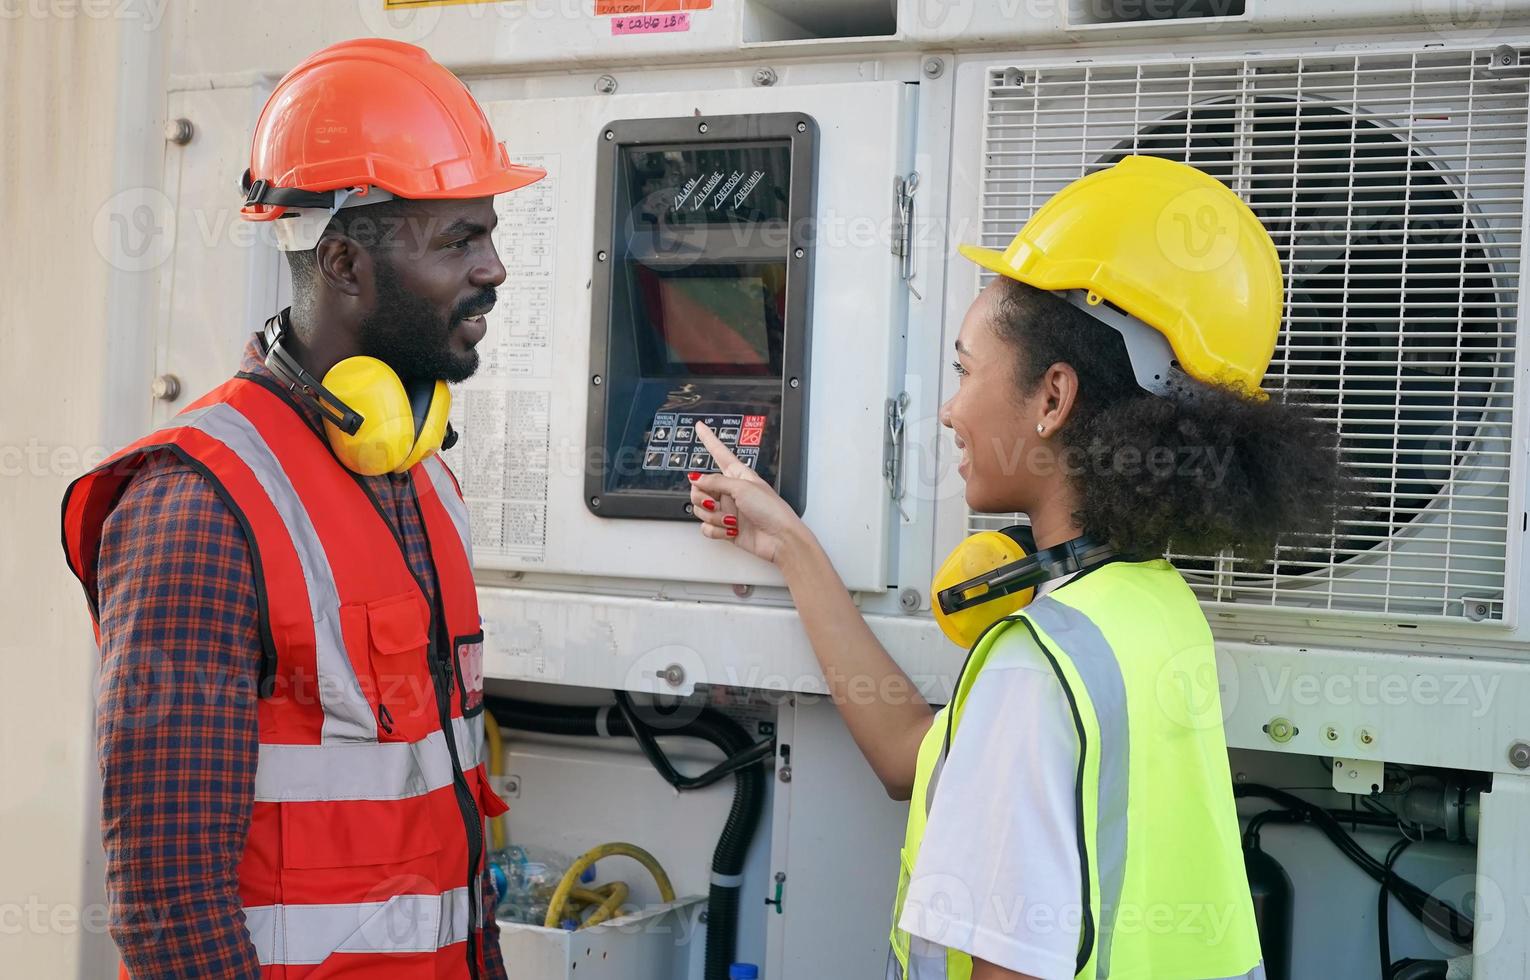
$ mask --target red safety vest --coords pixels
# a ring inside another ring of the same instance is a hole
[[[266,978],[469,978],[481,960],[484,821],[507,810],[488,785],[483,754],[482,635],[473,578],[467,512],[454,479],[437,456],[410,470],[439,584],[439,607],[432,611],[394,533],[372,498],[279,392],[258,379],[237,377],[195,402],[162,429],[124,449],[70,486],[64,501],[64,539],[68,560],[97,616],[97,563],[104,522],[147,452],[167,449],[208,478],[246,530],[255,569],[264,660],[254,812],[237,878],[245,919]],[[451,637],[449,653],[440,651],[440,635]]]

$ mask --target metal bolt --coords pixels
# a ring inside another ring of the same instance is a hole
[[[595,509],[599,509],[601,505],[601,499],[598,495],[590,498],[590,506]]]
[[[507,796],[515,797],[518,796],[521,788],[520,777],[513,775],[506,778],[504,784],[504,791]]]
[[[602,376],[598,375],[594,375],[592,379],[592,384],[597,387],[602,385],[603,381]]]
[[[921,603],[921,594],[915,589],[910,588],[902,591],[899,598],[900,606],[903,611],[910,613],[916,612],[919,608]]]
[[[790,783],[792,779],[791,765],[783,765],[778,772],[778,780],[784,783]]]
[[[800,133],[805,133],[807,129],[807,125],[806,122],[800,121],[796,125],[796,131]]]
[[[778,80],[777,74],[771,67],[761,67],[754,72],[753,79],[753,84],[758,87],[769,87],[775,85]]]
[[[614,131],[608,130],[604,132],[604,138],[606,141],[610,141],[614,140]]]
[[[1271,739],[1277,743],[1286,743],[1299,731],[1289,720],[1282,717],[1278,717],[1273,719],[1262,728],[1267,733]]]
[[[694,510],[693,505],[686,503],[683,508],[683,512],[687,515],[694,515]]]
[[[754,593],[754,586],[745,584],[736,584],[732,587],[735,595],[741,599],[748,598]]]
[[[1358,739],[1361,744],[1369,746],[1375,742],[1375,737],[1372,732],[1363,728],[1358,731]]]
[[[800,380],[797,378],[791,378],[789,381],[789,388],[796,389],[800,387]]]
[[[1516,768],[1521,769],[1530,768],[1530,743],[1522,741],[1517,741],[1510,746],[1508,753],[1509,762]]]
[[[671,664],[664,669],[657,672],[656,676],[662,679],[672,687],[678,687],[684,682],[686,675],[683,667],[678,664]]]
[[[181,386],[178,377],[172,374],[164,374],[155,378],[151,384],[151,394],[156,399],[164,401],[174,401],[179,397]]]
[[[594,84],[595,90],[602,94],[612,94],[616,92],[618,88],[618,83],[614,76],[607,74],[603,74],[597,78]],[[606,138],[611,139],[613,134],[607,130]]]
[[[705,122],[701,122],[698,126],[698,132],[704,134],[709,132],[709,125]]]
[[[183,146],[189,144],[193,138],[195,133],[194,124],[188,119],[183,117],[172,120],[167,120],[164,130],[165,139],[174,144]]]
[[[794,257],[800,259],[805,256],[805,251],[802,247],[798,247],[794,249]]]
[[[784,871],[779,871],[775,873],[773,880],[777,883],[783,883],[788,879]]]
[[[1339,734],[1336,728],[1330,726],[1324,729],[1324,736],[1327,741],[1332,742],[1336,742],[1339,738]]]
[[[944,73],[945,67],[943,59],[933,57],[924,61],[923,68],[924,75],[928,78],[933,79],[938,78]]]
[[[597,260],[601,262],[605,262],[608,257],[608,253],[604,250],[600,250],[597,254]]]

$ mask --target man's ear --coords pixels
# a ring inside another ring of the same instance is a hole
[[[354,240],[341,235],[328,235],[321,239],[314,252],[317,272],[323,281],[331,288],[345,295],[356,297],[361,295],[363,279],[371,272],[372,256]]]

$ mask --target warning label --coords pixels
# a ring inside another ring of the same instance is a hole
[[[595,15],[600,16],[611,16],[667,13],[711,9],[713,0],[595,0]]]

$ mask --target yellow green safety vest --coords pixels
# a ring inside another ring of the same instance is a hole
[[[1114,562],[1084,573],[986,631],[969,654],[951,704],[939,712],[920,747],[895,905],[888,976],[900,980],[969,980],[972,958],[960,951],[923,944],[910,955],[910,936],[897,928],[940,773],[966,699],[992,648],[1008,629],[1026,629],[1050,663],[1069,701],[1080,748],[1075,787],[1082,892],[1076,977],[1121,980],[1211,980],[1264,977],[1252,902],[1245,873],[1218,693],[1212,636],[1194,595],[1168,561]]]

